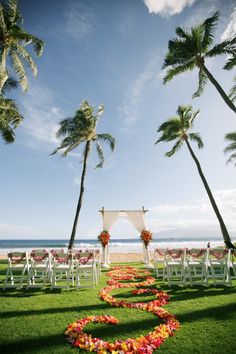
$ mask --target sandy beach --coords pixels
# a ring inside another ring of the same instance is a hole
[[[143,261],[143,254],[139,253],[110,253],[109,258],[110,256],[110,260],[112,263],[133,262],[138,262]],[[5,255],[1,254],[0,257],[0,259],[5,259],[8,257]]]

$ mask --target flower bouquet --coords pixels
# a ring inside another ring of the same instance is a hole
[[[110,239],[110,235],[107,231],[103,231],[99,234],[98,239],[101,243],[104,248],[107,244],[108,245]]]
[[[146,247],[147,247],[152,239],[152,234],[151,232],[147,230],[143,230],[141,233],[140,237],[143,242],[144,242],[145,246]]]

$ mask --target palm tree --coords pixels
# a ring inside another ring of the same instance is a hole
[[[176,141],[173,147],[170,151],[165,154],[168,157],[170,157],[176,153],[181,147],[185,143],[196,165],[201,179],[203,183],[211,203],[220,225],[221,230],[226,247],[230,248],[234,248],[229,235],[226,227],[217,206],[209,186],[206,179],[204,175],[200,164],[196,156],[193,151],[189,141],[197,142],[198,148],[203,148],[203,143],[201,138],[198,133],[193,133],[189,132],[193,126],[194,120],[198,116],[199,111],[193,112],[191,106],[179,106],[177,112],[177,116],[166,121],[158,127],[158,132],[162,132],[161,137],[157,140],[156,144],[163,141],[167,142],[172,141]]]
[[[74,244],[78,220],[82,204],[84,189],[84,183],[87,166],[87,160],[93,143],[95,143],[99,159],[99,162],[95,168],[101,168],[103,165],[105,160],[103,150],[100,142],[108,142],[112,151],[114,150],[115,144],[115,140],[111,134],[98,134],[96,131],[98,121],[104,110],[103,105],[99,106],[97,113],[94,115],[94,108],[85,99],[80,106],[79,110],[76,111],[73,117],[66,118],[60,122],[60,127],[56,134],[58,138],[64,137],[60,145],[52,154],[54,154],[60,150],[63,150],[62,156],[66,156],[73,150],[77,148],[82,144],[85,144],[83,158],[83,165],[80,186],[80,192],[74,221],[68,249],[72,249]]]
[[[234,162],[235,160],[235,167],[236,165],[236,132],[232,132],[225,135],[225,140],[231,143],[224,149],[225,154],[226,153],[232,153],[227,161],[228,162]]]
[[[25,48],[28,45],[32,45],[33,52],[38,56],[42,55],[44,44],[44,42],[33,35],[26,32],[22,27],[23,20],[18,5],[18,0],[7,0],[9,1],[0,3],[0,92],[2,92],[3,85],[10,75],[7,68],[8,57],[9,58],[12,66],[18,77],[23,90],[26,91],[28,87],[27,75],[24,66],[25,63],[31,70],[34,76],[37,77],[37,67],[32,57]]]
[[[212,45],[214,37],[214,31],[219,18],[219,12],[216,12],[213,16],[207,19],[202,23],[191,28],[191,32],[181,27],[177,27],[176,30],[177,38],[169,41],[168,48],[169,49],[164,61],[163,68],[169,68],[163,80],[164,84],[171,80],[175,76],[187,71],[190,71],[196,68],[199,70],[198,75],[199,80],[197,91],[193,94],[193,98],[198,97],[202,94],[203,91],[208,79],[211,81],[227,105],[236,113],[236,107],[217,81],[207,68],[205,64],[205,60],[219,55],[225,54],[229,56],[229,59],[223,69],[231,70],[236,63],[236,35],[213,46]]]
[[[10,143],[14,142],[15,138],[14,129],[20,124],[23,119],[22,115],[20,114],[17,106],[14,101],[14,100],[4,98],[4,97],[0,95],[0,133],[3,139],[6,143]]]

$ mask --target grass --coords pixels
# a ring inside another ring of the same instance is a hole
[[[90,324],[84,329],[93,335],[112,342],[116,339],[124,339],[130,337],[136,337],[142,334],[146,334],[161,322],[155,316],[150,313],[135,309],[114,308],[100,300],[98,296],[99,289],[105,286],[107,278],[104,271],[98,286],[93,289],[69,290],[52,290],[47,289],[43,291],[38,289],[20,290],[9,289],[0,291],[0,316],[1,320],[0,345],[0,353],[35,353],[40,354],[55,353],[60,354],[85,352],[78,349],[72,348],[65,340],[64,332],[67,325],[75,320],[91,315],[100,315],[109,314],[115,316],[119,319],[119,325],[111,326],[100,324]],[[223,286],[198,287],[188,288],[174,287],[170,288],[162,282],[158,281],[155,286],[169,293],[171,297],[170,303],[164,307],[170,312],[176,315],[182,327],[157,350],[161,353],[190,354],[195,353],[222,354],[235,352],[236,314],[236,280],[231,288]],[[129,301],[146,301],[154,298],[149,295],[139,295],[134,297],[127,288],[113,293],[119,299],[125,299]],[[7,264],[1,261],[0,266],[0,286],[3,285]],[[131,264],[138,267],[142,264]]]

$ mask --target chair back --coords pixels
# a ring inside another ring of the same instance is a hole
[[[208,251],[210,259],[214,260],[218,260],[222,261],[225,260],[227,255],[228,255],[228,251],[227,249],[215,248],[209,248]]]
[[[14,266],[15,265],[28,265],[28,256],[27,252],[8,252],[8,260],[9,264]]]
[[[43,249],[39,249],[37,250],[33,250],[30,252],[30,256],[31,262],[33,262],[35,264],[43,264],[49,261],[50,257],[50,255],[49,251]]]
[[[69,252],[70,253],[66,253],[63,251],[64,252],[56,251],[54,250],[53,254],[52,255],[53,259],[53,263],[56,264],[64,265],[71,264],[73,260],[73,254]]]
[[[76,262],[82,265],[84,265],[88,263],[90,263],[95,260],[95,256],[94,252],[77,252],[74,254],[74,258]]]
[[[206,253],[206,249],[204,248],[193,248],[189,249],[186,249],[186,258],[192,260],[205,260]]]
[[[185,254],[185,249],[171,249],[167,248],[166,251],[165,255],[167,260],[172,261],[183,261]]]

